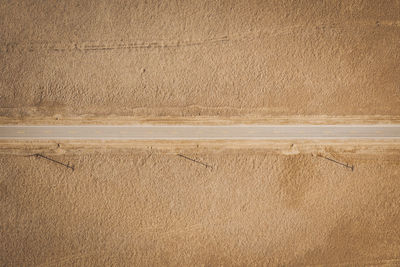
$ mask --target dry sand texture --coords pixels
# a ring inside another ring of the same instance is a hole
[[[400,121],[400,4],[399,0],[385,1],[197,1],[23,1],[0,1],[0,114],[2,123],[77,123],[94,121],[101,122],[166,121],[179,122],[234,120],[246,123],[254,121],[309,121],[323,123],[329,120],[357,119],[359,123],[374,121]]]
[[[13,266],[53,266],[168,265],[277,265],[328,264],[350,266],[370,264],[398,266],[400,262],[399,208],[400,196],[399,164],[400,148],[387,145],[368,145],[380,149],[380,153],[365,151],[364,146],[334,145],[309,145],[315,153],[283,154],[267,148],[249,149],[222,148],[209,144],[194,148],[177,145],[176,151],[159,146],[149,147],[102,148],[98,145],[79,151],[79,145],[51,143],[53,150],[33,145],[29,148],[4,151],[0,156],[1,236],[0,257],[3,264]],[[53,159],[75,165],[74,171],[42,158],[24,157],[33,153],[42,153]],[[316,156],[318,154],[354,165],[354,171]],[[178,153],[210,165],[206,167],[176,155]]]
[[[400,147],[398,142],[327,142],[308,141],[289,143],[284,141],[152,142],[20,142],[0,141],[0,266],[59,266],[250,265],[377,265],[400,266]],[[56,123],[60,124],[157,122],[180,123],[294,123],[384,123],[400,123],[400,0],[334,1],[113,1],[70,0],[16,1],[2,0],[0,4],[0,123]],[[75,171],[43,157],[27,156],[38,153],[59,162],[74,164]],[[354,170],[323,158],[318,155],[354,165]]]

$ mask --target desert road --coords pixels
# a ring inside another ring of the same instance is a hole
[[[143,125],[121,126],[110,125],[60,126],[18,126],[4,125],[0,127],[0,139],[80,139],[85,140],[89,139],[106,140],[221,140],[225,139],[236,140],[257,140],[280,139],[400,139],[400,125],[250,125],[212,126],[199,126]]]

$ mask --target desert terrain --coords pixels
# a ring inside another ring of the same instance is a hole
[[[400,139],[384,140],[175,140],[27,140],[0,139],[0,266],[348,266],[400,266]],[[0,125],[76,125],[93,124],[116,125],[149,124],[196,125],[258,124],[400,124],[400,0],[255,1],[171,1],[77,0],[63,1],[0,1]]]
[[[2,123],[122,123],[142,122],[205,123],[217,121],[248,123],[255,122],[307,122],[316,123],[356,121],[361,124],[370,121],[400,121],[400,73],[398,69],[400,58],[400,5],[399,1],[292,1],[70,1],[26,1],[4,1],[0,2],[0,63],[0,116]]]
[[[77,141],[60,143],[43,141],[28,143],[20,142],[2,143],[3,150],[0,156],[1,173],[1,229],[2,243],[0,257],[5,265],[38,265],[42,266],[177,265],[338,265],[351,266],[368,264],[394,266],[400,264],[399,207],[399,166],[400,146],[394,147],[392,142],[361,143],[351,146],[345,142],[320,143],[313,141],[291,143],[275,142],[254,143],[241,141],[221,143],[217,142],[107,142],[103,144]],[[41,153],[51,158],[74,166],[74,170],[48,160],[31,155]],[[320,156],[334,158],[353,166],[353,170],[325,159]],[[184,155],[206,165],[177,156]]]

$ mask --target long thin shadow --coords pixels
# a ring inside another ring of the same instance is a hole
[[[69,165],[69,163],[67,164],[64,163],[48,157],[38,153],[30,155],[27,157],[35,156],[33,157],[39,158],[39,157],[53,162],[57,164],[61,165],[67,168],[72,169],[72,171],[74,171],[74,167],[73,165]]]
[[[339,162],[335,160],[321,155],[316,155],[319,157],[326,159],[335,163],[343,166],[352,170],[353,172],[354,170],[354,165],[350,165],[347,163],[345,163]]]
[[[202,165],[206,167],[206,168],[210,167],[212,170],[212,166],[197,160],[193,159],[181,154],[177,154],[178,156],[186,159],[191,161]]]

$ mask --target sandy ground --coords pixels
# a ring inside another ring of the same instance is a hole
[[[400,265],[400,179],[400,147],[398,142],[278,141],[158,142],[66,142],[2,141],[0,145],[0,265],[10,266],[211,265],[350,265]],[[400,1],[351,0],[347,1],[101,1],[88,0],[49,1],[22,0],[18,1],[0,1],[0,124],[83,124],[167,123],[172,124],[287,123],[400,123]],[[32,156],[37,153],[57,161],[74,165],[74,171],[48,159]],[[325,158],[354,166],[353,170]]]
[[[149,121],[208,121],[236,119],[242,121],[270,121],[279,116],[280,120],[321,121],[349,116],[364,120],[400,121],[400,75],[398,68],[400,57],[400,1],[247,1],[88,1],[4,1],[0,2],[0,114],[2,123],[53,122],[64,123],[97,121],[123,123]]]
[[[268,147],[266,143],[258,145],[258,149],[241,147],[243,142],[222,145],[207,142],[165,143],[124,143],[89,144],[45,142],[19,146],[23,143],[3,143],[0,158],[1,235],[0,256],[3,265],[47,265],[51,266],[94,265],[256,265],[344,264],[348,265],[385,264],[392,266],[400,264],[399,209],[399,165],[400,147],[391,142],[351,145],[342,142],[329,144],[310,142],[289,143],[282,141]],[[29,155],[38,153],[75,167],[74,171],[54,162]],[[354,166],[354,171],[318,156],[324,156]],[[208,167],[176,155],[181,154],[208,165]]]

